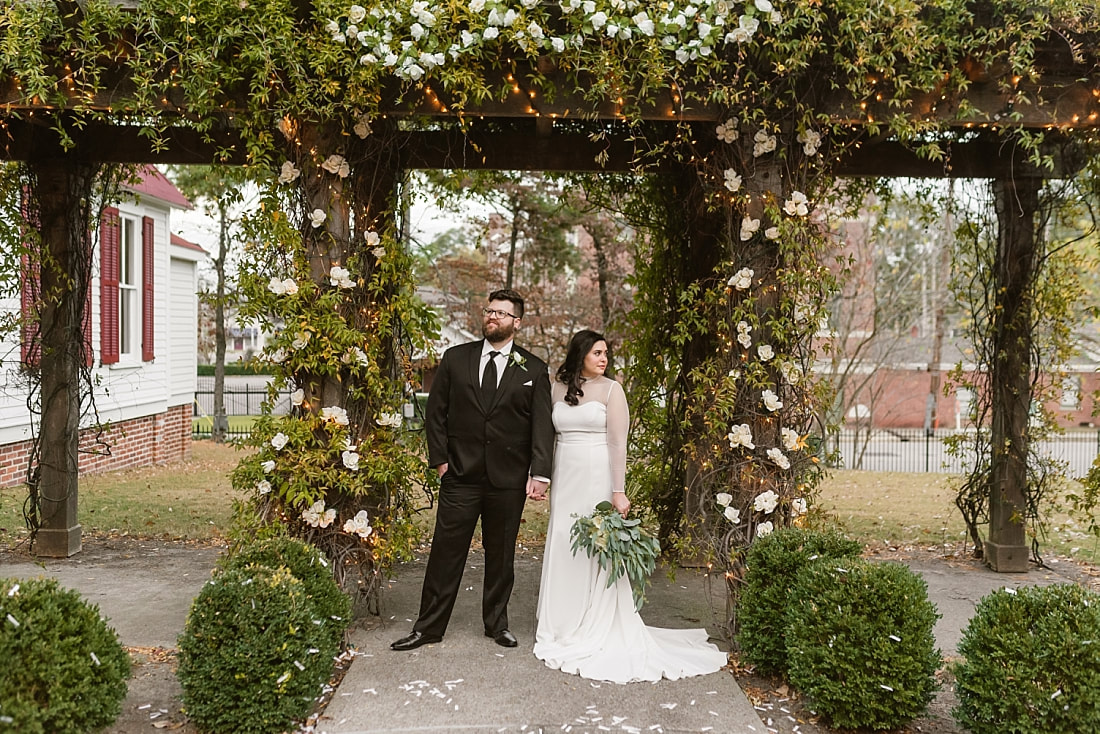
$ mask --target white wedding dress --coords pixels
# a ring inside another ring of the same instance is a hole
[[[554,383],[553,420],[557,435],[550,492],[550,515],[537,611],[537,627],[534,654],[550,667],[590,679],[620,683],[682,678],[715,672],[727,663],[727,655],[709,643],[705,629],[665,629],[646,626],[635,609],[629,580],[624,576],[607,589],[607,574],[582,550],[572,554],[570,532],[576,516],[590,514],[597,503],[611,499],[613,487],[619,491],[624,487],[628,410],[622,388],[616,381],[603,377],[585,383],[585,394],[575,407],[563,402],[565,385]]]

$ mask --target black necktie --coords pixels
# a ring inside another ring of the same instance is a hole
[[[495,359],[500,353],[499,351],[490,351],[488,361],[483,372],[481,387],[482,399],[483,405],[487,408],[491,405],[497,386],[497,370]]]

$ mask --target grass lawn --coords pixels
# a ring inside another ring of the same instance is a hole
[[[81,478],[79,493],[79,522],[89,535],[123,535],[177,539],[205,540],[222,536],[231,523],[233,492],[227,475],[241,458],[241,451],[230,445],[217,445],[209,441],[194,441],[191,459],[161,466],[140,468]],[[820,489],[817,507],[848,534],[870,548],[914,546],[946,555],[969,552],[961,518],[953,504],[952,475],[834,471]],[[1100,542],[1064,514],[1058,514],[1042,547],[1045,556],[1064,556],[1095,564],[1100,563]],[[21,488],[0,489],[0,544],[9,545],[26,536],[20,509],[25,498]],[[527,549],[540,550],[545,537],[550,503],[527,501],[519,542]],[[428,510],[419,515],[423,529],[430,534],[435,512]]]
[[[228,415],[229,433],[246,433],[250,431],[257,418],[256,416],[238,415]],[[210,433],[213,428],[213,417],[209,416],[193,417],[193,432]]]

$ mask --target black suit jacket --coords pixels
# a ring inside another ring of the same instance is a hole
[[[476,482],[486,477],[492,485],[501,488],[525,488],[528,474],[550,477],[554,438],[548,368],[544,362],[513,343],[512,355],[521,355],[524,361],[522,368],[510,357],[491,405],[482,405],[480,390],[480,360],[484,341],[480,340],[450,348],[444,353],[429,394],[426,415],[430,466],[449,463],[448,472],[461,481]]]

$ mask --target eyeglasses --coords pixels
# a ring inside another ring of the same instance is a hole
[[[483,308],[482,312],[485,316],[490,317],[500,318],[509,317],[507,318],[517,319],[518,317],[505,311],[487,308]]]

